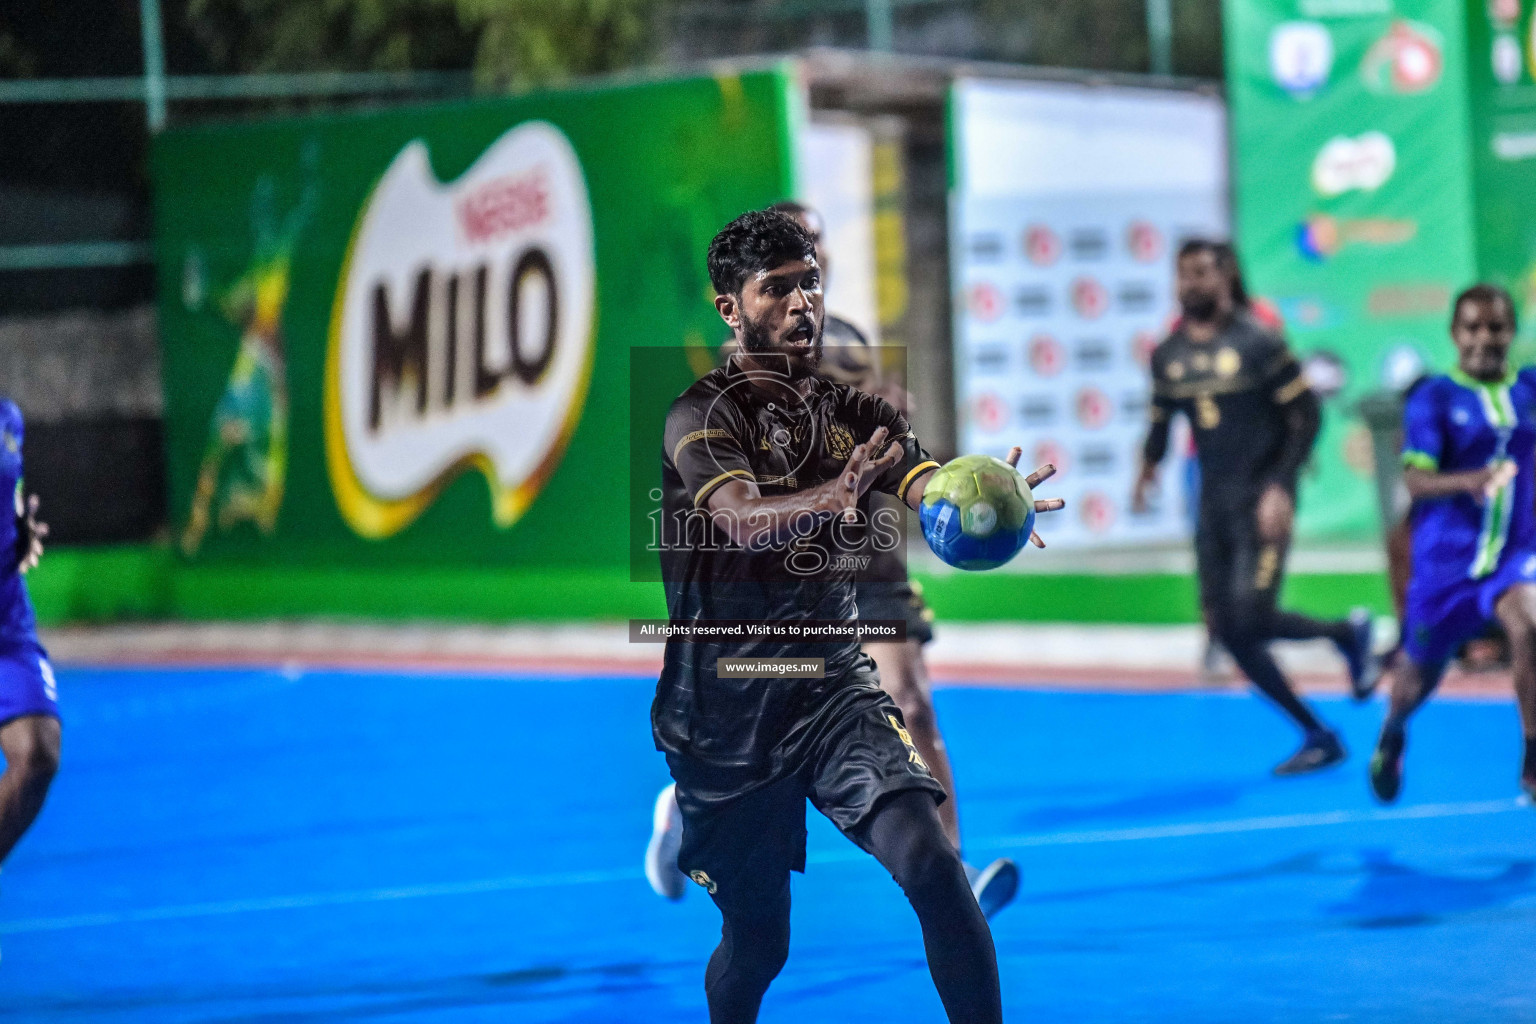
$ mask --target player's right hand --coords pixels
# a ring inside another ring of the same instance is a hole
[[[1049,463],[1039,467],[1025,478],[1026,485],[1032,490],[1056,473],[1056,467]],[[1037,514],[1059,510],[1065,507],[1065,500],[1060,498],[1034,500],[1034,510]],[[1013,446],[1005,460],[1009,466],[1016,469],[1023,452],[1022,447]],[[1038,548],[1045,548],[1045,542],[1037,531],[1032,530],[1028,540]]]
[[[38,520],[39,497],[34,494],[24,500],[19,487],[15,492],[14,503],[16,527],[16,547],[17,571],[24,574],[39,563],[43,552],[43,541],[49,533],[48,525]]]
[[[1149,509],[1149,496],[1157,490],[1157,476],[1155,466],[1143,465],[1133,488],[1131,507],[1132,512],[1136,514],[1143,514]]]
[[[1487,500],[1491,500],[1516,477],[1518,470],[1517,464],[1513,460],[1503,459],[1492,463],[1485,471],[1485,476],[1481,488],[1482,497]]]
[[[850,522],[857,522],[857,502],[881,474],[898,463],[904,454],[901,445],[892,445],[885,451],[885,442],[890,432],[883,425],[875,430],[868,441],[855,447],[839,476],[834,501],[834,511]]]

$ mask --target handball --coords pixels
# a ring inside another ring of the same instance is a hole
[[[1028,541],[1036,516],[1031,489],[1018,471],[992,455],[967,455],[956,458],[933,473],[924,490],[920,510],[921,527],[931,549],[947,564],[966,570],[992,569],[1009,561]]]

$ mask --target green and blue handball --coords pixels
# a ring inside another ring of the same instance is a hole
[[[1011,560],[1032,538],[1038,546],[1045,546],[1034,529],[1037,512],[1054,510],[1065,504],[1059,498],[1036,502],[1031,489],[1054,473],[1054,466],[1044,466],[1026,478],[1015,469],[1020,449],[1013,449],[1007,462],[988,455],[967,455],[956,458],[934,472],[925,486],[920,508],[921,527],[931,549],[947,564],[966,570],[983,570],[997,567]]]

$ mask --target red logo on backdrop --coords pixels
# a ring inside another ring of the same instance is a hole
[[[1058,373],[1064,368],[1066,360],[1064,347],[1053,337],[1043,333],[1032,338],[1028,344],[1028,355],[1029,363],[1036,373],[1042,376],[1052,376]]]
[[[1101,283],[1090,277],[1080,277],[1073,282],[1071,292],[1073,305],[1078,314],[1085,319],[1095,319],[1104,314],[1108,307],[1109,300],[1107,291]]]
[[[969,309],[973,317],[984,322],[993,322],[1001,316],[1004,306],[1003,295],[995,285],[987,282],[981,282],[971,287],[967,301]]]
[[[1102,533],[1110,529],[1114,521],[1116,510],[1113,502],[1101,492],[1091,492],[1079,499],[1078,504],[1082,522],[1091,532]]]
[[[1086,386],[1079,391],[1076,400],[1076,410],[1079,421],[1086,429],[1099,429],[1108,423],[1113,414],[1113,404],[1103,392],[1093,386]]]
[[[1053,264],[1059,258],[1062,248],[1059,236],[1048,227],[1041,225],[1030,225],[1024,233],[1024,248],[1027,259],[1034,265],[1045,266]]]
[[[1068,467],[1068,462],[1066,450],[1054,440],[1048,439],[1038,442],[1034,449],[1033,465],[1037,467],[1048,464],[1056,466],[1058,474],[1065,473]]]
[[[1008,408],[1005,402],[995,394],[985,393],[976,397],[974,405],[974,416],[977,426],[984,431],[997,432],[1003,428],[1008,418]]]
[[[1127,229],[1126,238],[1127,247],[1133,258],[1140,262],[1149,263],[1158,259],[1162,255],[1163,243],[1161,233],[1154,225],[1145,221],[1133,221]]]
[[[541,168],[520,178],[503,177],[482,184],[458,203],[457,210],[461,229],[468,242],[482,242],[512,231],[520,230],[542,222],[550,216],[549,184]]]
[[[1136,332],[1131,341],[1131,350],[1133,358],[1138,366],[1145,368],[1150,366],[1152,355],[1159,343],[1159,336],[1151,331],[1144,330]]]

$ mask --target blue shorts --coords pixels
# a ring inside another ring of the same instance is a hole
[[[0,640],[0,726],[19,717],[31,715],[46,715],[58,718],[57,689],[53,670],[43,647],[34,640]]]
[[[1494,572],[1480,579],[1437,573],[1414,574],[1408,589],[1402,635],[1404,650],[1415,663],[1422,665],[1439,665],[1450,659],[1460,645],[1483,634],[1495,622],[1494,607],[1501,596],[1512,587],[1522,584],[1536,584],[1536,550],[1517,549],[1506,552]]]

